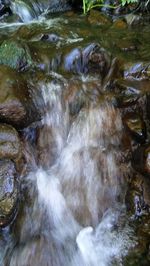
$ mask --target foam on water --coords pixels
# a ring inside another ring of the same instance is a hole
[[[128,237],[127,228],[118,235],[113,226],[118,223],[120,212],[123,207],[123,202],[118,202],[117,200],[120,194],[123,195],[122,183],[124,183],[123,174],[120,170],[117,164],[116,149],[118,153],[118,146],[120,145],[122,132],[122,122],[119,112],[106,103],[104,106],[81,110],[71,126],[69,126],[69,117],[67,105],[62,107],[62,101],[58,92],[61,89],[49,84],[49,94],[43,93],[46,104],[53,102],[53,109],[47,115],[44,122],[50,125],[54,123],[62,127],[57,132],[62,141],[59,150],[59,155],[55,164],[47,173],[40,169],[37,173],[37,185],[40,203],[46,208],[52,228],[52,235],[55,240],[64,245],[69,239],[74,247],[77,243],[77,249],[74,253],[71,265],[99,265],[104,266],[109,265],[112,259],[122,256],[129,244]],[[68,130],[69,132],[68,137],[66,138]],[[58,137],[55,131],[56,139]]]
[[[108,266],[112,264],[112,261],[116,261],[116,265],[121,265],[121,257],[126,254],[131,244],[129,236],[131,233],[130,227],[121,225],[120,218],[123,212],[125,216],[124,205],[124,197],[125,187],[124,174],[119,166],[118,159],[119,148],[121,143],[122,129],[122,123],[119,111],[115,109],[109,104],[82,109],[72,124],[69,118],[68,104],[64,101],[62,93],[63,89],[60,84],[52,82],[47,84],[40,84],[43,92],[43,98],[45,102],[46,113],[43,119],[43,124],[51,128],[53,138],[56,144],[55,150],[56,158],[53,165],[46,170],[40,168],[29,176],[29,179],[32,183],[31,187],[36,186],[37,190],[37,194],[31,216],[38,212],[37,220],[30,221],[31,217],[28,217],[28,224],[31,222],[34,233],[34,237],[37,233],[40,237],[37,242],[26,242],[22,249],[16,248],[12,256],[10,266],[36,265],[51,266]],[[22,231],[20,235],[20,241],[25,243],[26,235],[31,239],[26,220],[22,226]],[[47,154],[47,160],[49,160],[49,154]],[[48,142],[47,136],[44,140]]]

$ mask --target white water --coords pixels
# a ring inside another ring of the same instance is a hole
[[[119,147],[121,143],[122,131],[122,122],[119,112],[111,106],[107,104],[100,106],[82,109],[72,124],[69,116],[68,105],[64,102],[60,85],[53,83],[40,84],[42,90],[47,112],[43,120],[43,125],[50,129],[46,133],[51,132],[50,136],[54,142],[53,149],[53,154],[55,158],[53,165],[46,170],[40,168],[35,172],[30,174],[29,179],[31,183],[31,187],[37,187],[37,193],[31,215],[28,214],[23,223],[20,236],[20,244],[14,250],[10,263],[11,266],[86,266],[106,266],[111,265],[114,260],[116,265],[121,265],[121,257],[126,254],[131,243],[129,239],[130,229],[126,226],[121,225],[120,219],[124,209],[123,201],[124,201],[125,184],[124,175],[119,164]],[[50,140],[46,134],[44,141],[48,144]],[[50,160],[51,156],[47,155],[47,160]],[[38,241],[34,238],[38,235]]]
[[[69,6],[67,5],[67,1],[63,0],[64,1],[58,0],[11,0],[10,3],[10,7],[13,13],[18,15],[24,23],[37,19],[42,13],[42,16],[46,14],[48,13],[46,12],[55,12],[59,11],[68,10]]]

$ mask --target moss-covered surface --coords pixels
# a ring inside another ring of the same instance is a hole
[[[26,47],[21,46],[21,44],[15,41],[5,41],[1,44],[0,49],[0,64],[9,66],[14,69],[19,70],[23,70],[31,66],[32,62],[32,59],[29,52],[28,48]]]

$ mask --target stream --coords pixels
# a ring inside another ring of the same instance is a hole
[[[60,13],[52,13],[46,12],[47,2],[43,0],[43,5],[35,1],[13,1],[12,8],[16,15],[5,17],[0,22],[0,147],[0,213],[0,266],[143,266],[150,266],[150,216],[149,212],[150,200],[150,128],[150,37],[149,18],[132,24],[131,14],[123,18],[119,17],[113,19],[94,10],[88,15],[70,10]],[[1,214],[4,207],[6,215]],[[12,178],[7,181],[8,175]],[[25,3],[30,3],[30,8]]]

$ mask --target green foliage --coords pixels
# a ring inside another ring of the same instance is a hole
[[[102,0],[83,0],[83,10],[84,14],[88,12],[91,9],[97,7],[103,7],[116,8],[116,6],[114,5],[108,5],[104,3],[106,1]],[[120,0],[120,3],[123,7],[126,3],[127,4],[138,2],[138,0]]]
[[[137,0],[121,0],[122,7],[123,6],[126,4],[128,4],[138,2]]]

